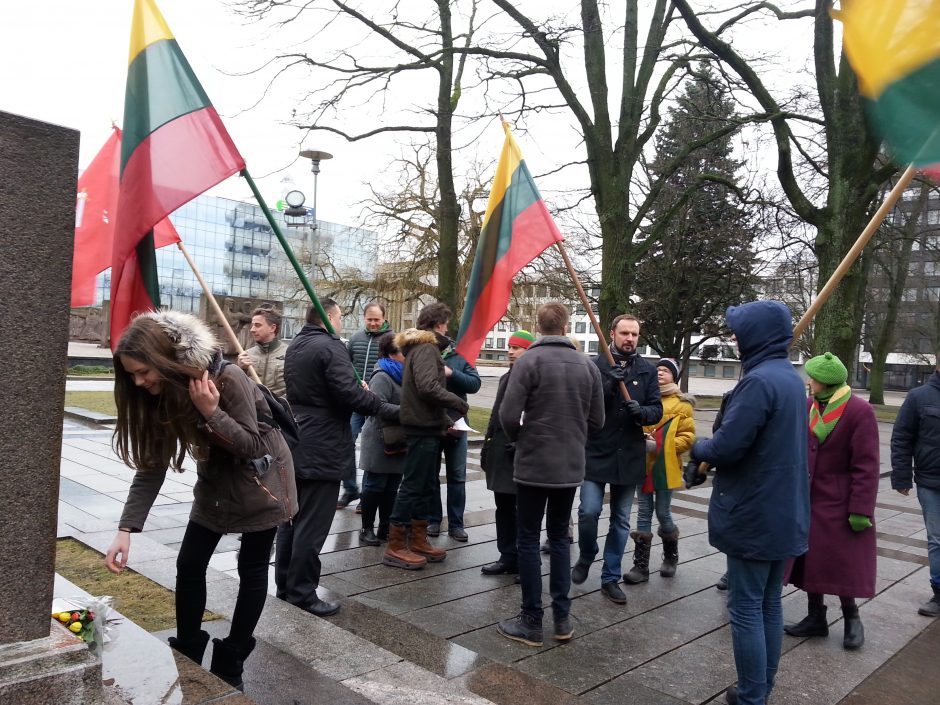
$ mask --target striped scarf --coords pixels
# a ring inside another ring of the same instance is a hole
[[[834,429],[845,410],[848,401],[851,396],[851,389],[847,384],[835,390],[826,403],[824,410],[821,410],[820,400],[815,398],[810,409],[809,420],[810,431],[816,435],[821,445]]]

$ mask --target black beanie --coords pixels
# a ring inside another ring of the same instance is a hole
[[[676,360],[669,358],[663,358],[658,361],[657,367],[665,367],[672,373],[674,381],[678,382],[680,378],[680,368]]]

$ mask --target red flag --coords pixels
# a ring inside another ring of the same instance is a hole
[[[71,307],[95,305],[95,282],[98,274],[111,266],[114,230],[118,204],[121,130],[114,125],[112,134],[78,180],[72,278]],[[180,237],[169,219],[165,219],[155,226],[155,246],[159,248],[180,241]]]
[[[121,335],[135,313],[159,307],[159,287],[156,274],[153,230],[155,225],[181,206],[226,178],[244,169],[245,164],[153,0],[136,0],[133,15],[124,115],[119,204],[112,258],[110,347],[116,348]]]

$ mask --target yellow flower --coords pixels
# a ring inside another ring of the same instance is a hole
[[[82,623],[80,622],[74,622],[68,626],[72,632],[77,633],[81,631],[83,627]]]
[[[54,615],[60,622],[66,623],[70,620],[71,616],[70,612],[63,612],[58,614]]]

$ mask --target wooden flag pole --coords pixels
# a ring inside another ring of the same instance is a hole
[[[794,328],[793,333],[793,343],[795,343],[844,277],[847,272],[855,262],[881,224],[900,198],[906,188],[913,179],[917,170],[913,165],[909,165],[869,222],[853,246],[844,257],[825,285],[819,292],[808,309]]]
[[[791,346],[795,344],[818,312],[854,263],[915,176],[917,170],[913,165],[909,165],[862,232],[852,247],[844,257],[827,282],[817,295],[808,309],[794,328]],[[709,463],[703,462],[699,466],[699,475],[704,476],[710,467]]]
[[[581,283],[579,277],[570,260],[562,242],[556,242],[556,245],[561,255],[570,276],[577,290],[582,303],[588,315],[600,345],[603,349],[604,353],[611,368],[615,367],[615,362],[603,332]],[[619,384],[621,393],[626,401],[631,401],[631,397],[622,379]]]
[[[234,345],[238,354],[241,354],[244,350],[237,338],[237,337],[207,284],[198,269],[194,261],[184,246],[181,240],[176,244],[188,263],[201,286],[206,296],[208,301],[220,323],[227,333]],[[255,369],[252,365],[248,370],[248,372],[254,381],[260,383],[261,381]]]

